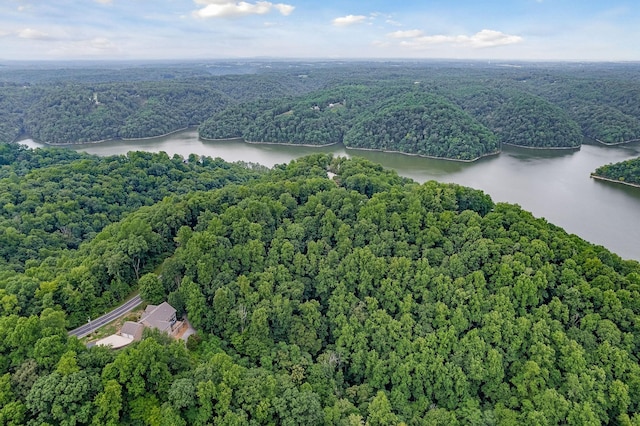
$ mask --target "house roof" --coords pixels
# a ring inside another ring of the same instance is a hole
[[[176,310],[171,305],[164,301],[161,305],[148,305],[140,321],[143,324],[148,327],[156,328],[162,331],[170,330],[172,325],[175,321]]]
[[[123,325],[120,332],[121,335],[129,335],[133,336],[134,340],[140,340],[144,329],[144,325],[142,324],[130,321],[126,321]]]

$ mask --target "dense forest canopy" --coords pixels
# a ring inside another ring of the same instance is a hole
[[[459,107],[438,96],[428,94],[412,86],[382,84],[373,86],[359,85],[345,86],[312,93],[301,98],[290,99],[254,101],[222,111],[204,122],[199,128],[200,136],[206,139],[216,139],[241,137],[248,141],[324,145],[342,142],[349,148],[377,149],[456,159],[469,160],[498,151],[499,145],[496,137]]]
[[[153,137],[190,126],[198,126],[203,138],[243,138],[253,141],[319,145],[342,142],[348,147],[387,150],[455,159],[467,160],[497,152],[503,143],[536,148],[578,148],[585,136],[609,144],[640,139],[640,84],[637,64],[546,64],[524,63],[515,65],[453,62],[310,62],[258,62],[236,63],[224,62],[210,64],[203,63],[134,66],[130,64],[48,69],[33,66],[20,72],[16,65],[0,69],[0,141],[9,142],[24,134],[47,143],[71,143],[107,139]]]
[[[364,160],[315,155],[275,167],[269,172],[249,170],[207,158],[198,165],[196,156],[179,166],[161,155],[135,153],[102,159],[56,150],[13,152],[10,147],[2,152],[4,180],[21,176],[20,186],[38,186],[41,177],[78,173],[90,162],[121,167],[130,193],[151,197],[126,174],[153,176],[158,165],[188,174],[203,185],[197,190],[164,198],[159,202],[113,216],[113,222],[73,246],[24,262],[24,271],[4,263],[0,285],[0,424],[140,424],[163,425],[210,424],[361,425],[552,424],[583,425],[640,424],[640,265],[579,239],[514,205],[495,203],[482,191],[431,181],[420,185]],[[137,288],[150,304],[167,300],[195,325],[199,333],[185,344],[157,333],[148,333],[145,339],[119,351],[86,346],[65,332]],[[223,187],[205,185],[221,169]],[[46,215],[35,198],[34,221]],[[62,197],[66,188],[51,187],[49,194]],[[105,191],[100,184],[85,188],[86,193]],[[134,159],[139,162],[135,170],[125,165]],[[165,185],[182,185],[169,179]]]

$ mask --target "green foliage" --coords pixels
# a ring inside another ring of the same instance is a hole
[[[152,273],[149,273],[142,276],[138,281],[138,286],[142,299],[150,304],[154,304],[157,305],[161,303],[165,300],[166,293],[158,276]]]
[[[495,136],[466,113],[445,99],[423,94],[407,93],[385,100],[384,106],[372,105],[372,111],[367,111],[350,129],[345,136],[344,142],[347,147],[368,148],[409,153],[444,158],[470,160],[498,151],[499,146]]]
[[[634,185],[640,185],[640,158],[633,159],[613,164],[604,165],[600,167],[593,172],[593,175],[605,178]]]
[[[638,139],[640,135],[639,104],[633,96],[638,90],[637,81],[626,69],[614,70],[594,68],[582,74],[574,69],[529,69],[506,71],[482,67],[470,69],[423,65],[416,67],[398,67],[391,72],[383,66],[376,67],[369,76],[358,78],[336,72],[336,82],[329,88],[295,97],[252,101],[223,110],[204,122],[199,128],[202,137],[212,139],[243,138],[248,141],[319,145],[342,142],[348,147],[394,151],[454,159],[468,160],[499,151],[501,143],[538,148],[575,148],[580,146],[585,135],[608,143],[617,143]]]
[[[240,101],[281,96],[293,93],[299,94],[318,87],[324,80],[303,80],[292,74],[268,75],[211,76],[217,74],[225,74],[197,68],[166,69],[159,66],[146,66],[129,69],[98,70],[94,69],[69,69],[21,70],[3,67],[0,71],[0,142],[12,142],[24,133],[39,141],[50,143],[70,143],[96,141],[107,139],[152,137],[199,124],[219,111]],[[229,70],[241,68],[230,64]],[[11,82],[2,83],[5,78]]]
[[[175,200],[167,199],[163,209],[137,215],[116,225],[108,226],[143,206],[155,203],[168,196],[221,187],[230,182],[241,182],[259,176],[259,171],[209,158],[185,162],[181,157],[131,151],[127,156],[97,157],[62,149],[46,149],[30,150],[18,145],[2,144],[0,148],[7,163],[0,171],[0,275],[0,313],[36,314],[46,307],[61,306],[70,313],[69,320],[72,326],[80,324],[127,295],[140,277],[159,264],[163,257],[175,248],[174,238],[178,229],[194,220],[189,211],[177,210]],[[142,285],[144,295],[150,300],[161,301],[171,289],[160,286]],[[83,242],[94,240],[84,248],[79,258],[77,250]]]
[[[266,424],[275,419],[284,425],[301,418],[307,425],[329,420],[341,424],[363,420],[373,424],[413,423],[423,418],[428,424],[487,424],[517,422],[601,422],[632,415],[640,404],[634,393],[640,372],[632,354],[638,344],[632,321],[638,313],[634,302],[638,289],[633,280],[640,267],[636,262],[626,262],[510,205],[496,204],[479,191],[431,182],[417,186],[362,160],[326,159],[316,156],[279,167],[262,181],[244,188],[225,188],[210,195],[211,207],[187,235],[184,230],[172,263],[183,265],[180,291],[188,314],[204,335],[216,335],[191,347],[193,355],[215,353],[216,361],[158,393],[158,405],[166,399],[185,422],[195,418],[222,419],[232,415]],[[364,174],[380,184],[373,190],[346,187],[350,177]],[[336,184],[319,185],[317,166],[337,172]],[[140,387],[136,396],[153,390]],[[126,385],[131,373],[119,377]],[[197,403],[186,397],[195,391]],[[306,186],[321,188],[308,194]],[[212,207],[224,201],[225,209]]]
[[[258,179],[168,198],[130,213],[60,257],[27,267],[25,273],[3,271],[0,325],[0,419],[3,423],[64,424],[396,424],[633,424],[640,409],[639,331],[640,265],[592,245],[510,204],[495,204],[481,191],[431,181],[420,185],[364,160],[316,155],[276,167]],[[137,284],[148,299],[165,297],[186,313],[201,337],[186,345],[158,332],[145,332],[144,339],[116,352],[100,347],[88,348],[66,335],[66,328],[85,321],[86,315],[103,311],[129,294]]]
[[[320,145],[342,142],[348,147],[397,151],[416,154],[459,159],[472,159],[499,150],[496,138],[486,129],[457,107],[445,99],[422,93],[409,86],[397,86],[388,82],[368,87],[360,85],[348,86],[317,92],[292,100],[255,101],[223,111],[201,125],[199,131],[202,137],[212,139],[241,137],[249,141]]]
[[[220,187],[231,181],[243,181],[258,174],[252,171],[207,158],[194,162],[185,162],[178,155],[171,158],[164,153],[159,154],[132,152],[126,156],[100,157],[76,153],[70,150],[52,149],[29,150],[19,146],[2,144],[0,148],[8,165],[0,170],[0,238],[0,261],[17,270],[22,270],[27,259],[40,260],[66,249],[76,249],[82,241],[92,238],[107,224],[120,220],[128,213],[142,206],[156,203],[168,195]]]
[[[319,145],[343,142],[347,147],[374,149],[467,160],[499,151],[501,143],[540,148],[574,148],[580,146],[584,135],[611,144],[640,139],[640,96],[636,64],[544,65],[529,64],[520,68],[506,69],[483,64],[466,65],[442,63],[338,64],[276,64],[246,73],[246,65],[228,64],[220,68],[184,65],[176,68],[156,66],[114,71],[78,70],[24,70],[16,75],[14,69],[0,70],[7,82],[0,86],[0,142],[12,142],[23,134],[48,143],[74,143],[107,139],[153,137],[190,126],[198,126],[203,138],[212,139],[243,137],[247,141]],[[221,69],[245,75],[226,75]]]

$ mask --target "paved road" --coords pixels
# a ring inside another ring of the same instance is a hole
[[[68,335],[80,338],[84,337],[101,327],[109,323],[134,309],[142,303],[141,297],[138,295],[108,313],[98,318],[93,320],[82,326],[68,332]]]

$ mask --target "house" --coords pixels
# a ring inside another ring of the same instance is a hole
[[[176,315],[176,309],[166,302],[164,302],[159,305],[148,305],[143,313],[139,323],[149,328],[154,328],[167,333],[171,334],[177,322]]]
[[[142,335],[145,328],[154,328],[171,335],[175,331],[179,329],[182,323],[178,322],[176,316],[176,309],[166,302],[164,302],[159,305],[148,305],[143,313],[139,322],[126,321],[118,334],[109,336],[96,342],[96,345],[101,345],[108,346],[114,349],[118,349],[131,343],[142,339]]]
[[[131,340],[136,341],[141,340],[144,328],[143,324],[130,321],[126,321],[123,325],[120,331],[120,335]]]

